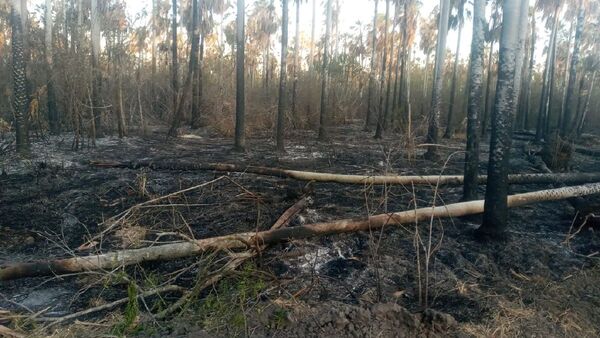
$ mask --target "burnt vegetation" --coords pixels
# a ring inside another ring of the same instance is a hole
[[[441,0],[437,2],[409,0],[0,0],[0,337],[137,336],[141,337],[254,336],[296,337],[533,336],[597,337],[600,333],[600,104],[597,74],[600,66],[600,5],[593,0]]]

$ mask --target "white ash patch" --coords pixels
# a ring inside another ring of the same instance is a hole
[[[315,159],[324,158],[328,156],[322,152],[315,151],[311,151],[305,146],[300,145],[297,145],[286,148],[286,154],[282,156],[282,159],[288,160],[309,159]]]
[[[203,137],[195,134],[184,134],[178,137],[186,139],[204,139]]]
[[[292,265],[297,265],[302,271],[307,272],[314,271],[318,271],[328,262],[337,255],[333,252],[332,252],[331,248],[321,247],[317,247],[317,248],[297,258],[295,264],[292,263]]]

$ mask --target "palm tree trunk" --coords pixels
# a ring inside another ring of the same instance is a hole
[[[399,97],[399,76],[402,57],[403,49],[403,43],[401,42],[398,48],[394,73],[394,84],[393,93],[392,114],[391,118],[392,122],[392,127],[394,126],[400,100]],[[400,34],[404,35],[404,32],[400,33]],[[404,27],[406,24],[401,25]],[[403,38],[399,39],[402,41]]]
[[[535,15],[532,15],[531,18],[532,22],[531,27],[531,38],[529,60],[529,64],[528,66],[524,91],[525,95],[525,99],[523,101],[523,112],[521,113],[523,120],[523,128],[529,130],[529,116],[531,109],[532,100],[531,99],[532,93],[532,89],[531,82],[535,64],[535,57],[536,35],[536,22]]]
[[[103,130],[100,106],[100,96],[102,81],[99,60],[100,48],[100,31],[98,7],[97,0],[91,0],[91,29],[92,51],[92,74],[93,72],[92,96],[91,105],[92,103],[93,126],[93,133],[92,138],[100,137],[103,136]]]
[[[284,128],[285,130],[284,122],[285,114],[287,107],[287,73],[288,37],[288,0],[282,0],[282,30],[281,51],[280,72],[279,95],[277,119],[276,140],[276,150],[282,152],[285,150],[284,141]]]
[[[564,120],[561,126],[561,135],[565,136],[567,132],[567,128],[570,127],[573,114],[573,108],[576,107],[574,91],[575,91],[575,84],[577,76],[577,71],[580,55],[580,49],[581,39],[585,18],[585,11],[582,0],[579,0],[579,10],[573,50],[570,67],[565,103],[566,108],[565,111]]]
[[[491,97],[492,81],[492,76],[493,72],[492,70],[493,64],[492,60],[493,58],[494,40],[491,36],[490,48],[488,56],[487,75],[485,97],[483,117],[481,125],[481,135],[486,136],[489,117],[491,113],[492,105]],[[496,26],[498,14],[498,3],[496,3],[494,11],[494,18],[492,24],[492,28],[493,30]]]
[[[430,57],[430,54],[426,54],[424,73],[423,90],[423,96],[422,100],[423,102],[423,106],[425,106],[427,99],[429,96],[428,94],[429,90],[428,86],[429,78]]]
[[[27,91],[26,66],[24,48],[24,37],[22,19],[23,10],[19,2],[13,0],[11,8],[11,36],[12,58],[13,88],[13,97],[14,123],[16,134],[16,150],[21,153],[27,152],[29,147],[26,113],[27,115]]]
[[[521,93],[523,74],[523,68],[525,57],[525,43],[527,39],[527,33],[529,10],[529,0],[521,0],[521,6],[519,11],[518,34],[518,42],[515,66],[514,93],[515,97],[513,102],[514,106],[512,112],[516,114],[521,98]],[[511,115],[511,120],[514,118]]]
[[[292,115],[296,123],[298,121],[297,110],[297,101],[298,81],[300,54],[300,30],[299,26],[300,22],[300,0],[296,0],[296,30],[295,35],[294,58],[294,66],[293,68],[294,72],[293,79],[292,102]]]
[[[198,0],[192,0],[192,37],[189,63],[184,85],[183,86],[181,95],[176,95],[175,110],[171,126],[168,135],[172,137],[177,135],[177,130],[179,127],[183,118],[183,111],[187,98],[188,94],[192,94],[192,101],[194,95],[192,81],[193,83],[195,78],[194,71],[198,65],[198,45],[199,41],[198,28]],[[192,115],[192,119],[199,117]],[[172,0],[175,6],[176,0]],[[174,45],[176,48],[176,41]]]
[[[548,135],[551,129],[551,120],[553,117],[554,100],[556,88],[555,82],[556,76],[555,77],[556,71],[556,57],[557,35],[556,35],[553,43],[553,47],[551,50],[552,54],[549,80],[548,89],[547,109],[546,113],[545,130],[544,128],[545,135]]]
[[[594,71],[590,85],[590,86],[581,118],[578,124],[576,132],[577,138],[581,137],[581,135],[583,131],[585,120],[589,111],[590,104],[591,98],[593,94],[595,81],[597,75],[597,71]]]
[[[236,39],[236,119],[235,132],[234,149],[237,151],[244,151],[245,147],[245,65],[245,0],[237,0]]]
[[[45,0],[45,50],[47,73],[47,110],[50,133],[55,135],[60,133],[60,126],[57,107],[56,104],[56,97],[54,85],[53,53],[53,47],[52,30],[53,26],[52,15],[52,0]]]
[[[457,75],[459,59],[459,55],[461,43],[462,31],[463,26],[462,23],[459,23],[458,31],[458,35],[456,49],[455,58],[453,68],[453,74],[451,84],[449,111],[447,116],[447,120],[445,133],[443,137],[446,138],[451,138],[453,134],[453,117],[454,113],[455,101],[457,82]]]
[[[376,139],[381,139],[383,136],[385,114],[384,105],[384,93],[385,77],[387,61],[387,51],[388,37],[387,39],[388,32],[389,14],[390,0],[386,0],[386,8],[385,15],[383,52],[382,66],[381,70],[380,79],[380,83],[379,108],[375,138]]]
[[[329,131],[328,133],[330,115],[327,109],[328,91],[329,69],[329,48],[332,24],[332,0],[326,0],[326,30],[323,48],[321,86],[320,111],[320,118],[318,138],[321,141],[326,141],[329,137]]]
[[[469,88],[467,120],[467,138],[464,175],[463,200],[468,201],[477,199],[477,183],[479,159],[479,116],[481,112],[483,73],[484,59],[483,61],[485,39],[484,34],[486,21],[485,16],[485,8],[486,0],[474,0],[473,25],[473,31],[471,47],[469,77]]]
[[[312,10],[311,31],[311,40],[310,49],[309,62],[309,66],[311,73],[314,69],[314,53],[315,39],[316,17],[316,0],[312,0]]]
[[[439,125],[439,121],[441,113],[441,101],[443,86],[443,77],[446,48],[446,42],[448,30],[448,26],[450,7],[450,0],[440,0],[440,19],[438,25],[438,32],[435,63],[434,78],[432,90],[431,107],[429,117],[429,122],[427,138],[427,143],[430,144],[424,158],[433,160],[437,159],[437,149],[435,145],[438,143]]]
[[[495,105],[492,115],[492,130],[490,144],[490,152],[488,168],[488,177],[486,189],[483,220],[482,226],[477,230],[479,236],[496,239],[504,236],[508,214],[507,196],[508,192],[508,162],[511,144],[512,129],[511,124],[511,119],[515,109],[514,101],[516,97],[515,92],[515,79],[516,61],[518,53],[519,17],[520,5],[523,0],[505,0],[503,7],[503,21],[500,45],[499,65]]]
[[[173,108],[174,122],[177,118],[174,116],[176,115],[178,100],[179,89],[178,80],[178,56],[177,35],[177,31],[178,27],[177,22],[177,0],[172,0],[172,44],[171,48],[172,58],[172,65],[171,69],[172,77],[173,103]],[[168,133],[171,134],[171,132]]]
[[[395,26],[393,22],[392,25],[390,40],[390,59],[387,80],[387,85],[385,102],[384,115],[383,126],[383,130],[389,129],[391,116],[390,111],[390,101],[392,93],[391,91],[392,77],[392,68],[394,60],[393,61],[394,49],[394,34]],[[398,17],[397,11],[399,6],[397,4],[395,7],[395,13],[394,17]]]
[[[157,0],[152,0],[152,7],[151,28],[152,32],[151,37],[151,79],[150,83],[151,89],[151,94],[152,112],[156,113],[156,84],[155,86],[157,67],[156,42],[159,34],[158,31],[158,26],[157,22],[158,18],[158,7]],[[160,117],[162,117],[162,111],[161,109]]]
[[[377,24],[378,0],[374,0],[375,2],[373,18],[372,34],[371,49],[371,53],[370,68],[368,89],[367,112],[365,126],[366,131],[373,123],[373,119],[375,114],[374,107],[375,86],[376,58],[376,48]]]
[[[554,47],[558,25],[558,6],[555,11],[554,16],[552,31],[549,42],[547,56],[543,78],[541,95],[537,121],[536,136],[536,141],[540,142],[544,136],[546,131],[546,123],[548,111],[548,95],[550,83],[551,70],[553,67],[552,60]]]
[[[563,119],[566,112],[567,96],[568,86],[570,73],[569,71],[571,63],[572,55],[571,50],[571,46],[575,25],[572,21],[571,23],[568,37],[567,48],[567,59],[565,65],[563,76],[562,87],[562,95],[561,108],[559,113],[558,118],[557,128],[559,129],[560,135],[564,136],[563,129]],[[565,131],[569,128],[564,127]]]
[[[199,49],[198,47],[201,33],[200,32],[202,25],[202,12],[203,0],[192,0],[192,36],[190,61],[194,61],[190,70],[192,77],[193,75],[192,86],[192,102],[191,113],[192,117],[191,126],[194,129],[200,127],[201,123],[200,99],[199,86],[200,88],[200,63],[198,60]]]

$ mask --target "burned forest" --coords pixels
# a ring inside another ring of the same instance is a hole
[[[0,337],[600,337],[600,68],[600,1],[591,0],[0,0]]]

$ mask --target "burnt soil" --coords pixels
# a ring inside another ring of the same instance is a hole
[[[430,223],[385,228],[382,232],[345,234],[306,240],[296,240],[273,246],[210,290],[205,290],[183,310],[166,320],[155,320],[147,311],[157,313],[179,297],[176,293],[139,303],[139,316],[118,334],[164,337],[262,336],[293,337],[318,336],[543,336],[594,337],[600,335],[600,235],[593,226],[580,226],[581,220],[567,201],[537,204],[510,210],[508,239],[497,242],[477,242],[472,233],[481,221],[476,217],[432,221],[433,252],[429,261],[428,310],[419,299],[419,284],[424,290],[424,271],[416,261],[424,262],[423,250],[415,248],[416,229],[427,246]],[[7,152],[0,157],[0,264],[85,254],[180,240],[173,232],[200,238],[269,228],[282,213],[306,193],[313,203],[293,219],[290,226],[366,215],[460,201],[462,187],[441,187],[434,202],[434,187],[370,187],[320,183],[309,185],[288,179],[247,174],[91,167],[89,160],[217,162],[347,174],[383,174],[420,175],[461,174],[463,168],[462,139],[445,140],[440,162],[422,160],[423,147],[409,152],[398,139],[374,140],[358,126],[343,126],[333,131],[331,142],[317,143],[313,132],[297,132],[289,139],[286,155],[274,152],[273,140],[266,136],[249,139],[246,153],[233,153],[230,141],[202,128],[167,142],[161,129],[146,137],[102,138],[95,147],[72,152],[70,135],[34,141],[32,155],[24,159]],[[0,282],[0,308],[15,313],[41,312],[44,317],[61,316],[127,296],[128,284],[145,289],[168,281],[188,288],[224,261],[222,255],[149,263],[112,272]],[[3,320],[0,311],[0,323],[36,335],[75,336],[114,333],[128,311],[123,307],[81,318],[82,322],[44,328],[39,324]],[[166,202],[162,207],[143,209],[90,250],[74,250],[104,228],[99,223],[138,203],[223,176],[230,177]],[[538,148],[525,138],[514,140],[510,169],[513,173],[540,172],[536,165]],[[597,171],[600,158],[574,153],[570,170],[585,172]],[[549,189],[550,185],[511,186],[511,193]],[[480,172],[485,173],[488,148],[483,144]],[[567,241],[568,233],[581,230]],[[587,147],[600,147],[597,141]]]

